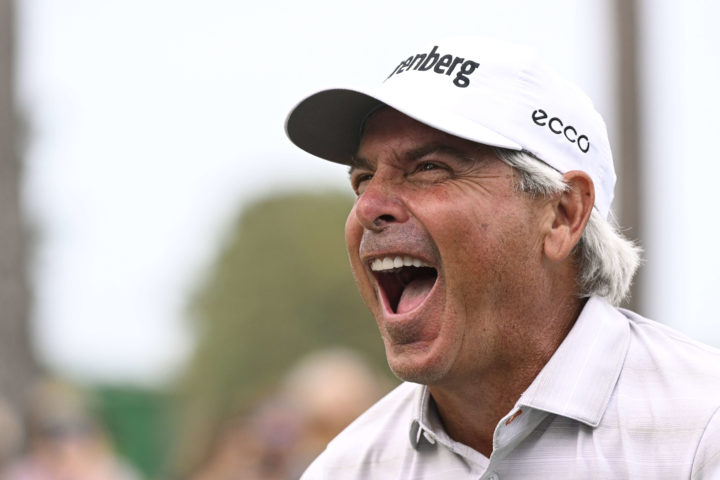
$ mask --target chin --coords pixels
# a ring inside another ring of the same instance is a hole
[[[401,380],[426,385],[432,385],[440,383],[447,375],[449,370],[449,366],[443,359],[431,358],[427,358],[429,352],[407,352],[407,346],[400,347],[405,352],[392,352],[399,347],[386,346],[386,353],[389,367],[395,376]]]

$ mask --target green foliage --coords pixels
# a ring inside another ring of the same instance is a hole
[[[97,400],[99,413],[119,455],[131,463],[143,477],[149,479],[164,478],[168,467],[171,441],[175,434],[172,413],[175,399],[164,393],[128,387],[98,387],[93,390]]]
[[[345,249],[344,223],[353,201],[348,195],[335,192],[326,192],[321,194],[295,193],[264,199],[251,206],[239,219],[215,265],[193,304],[192,313],[197,322],[198,347],[184,386],[184,395],[188,400],[185,421],[194,426],[193,435],[211,421],[212,412],[222,414],[246,404],[272,385],[302,355],[322,347],[341,345],[361,351],[377,368],[387,371],[383,348],[374,320],[362,302],[353,281]]]

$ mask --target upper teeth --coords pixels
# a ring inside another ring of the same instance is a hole
[[[428,267],[431,266],[418,259],[407,256],[397,256],[391,257],[378,258],[372,261],[371,266],[371,271],[383,271],[397,268],[414,266],[415,267]]]

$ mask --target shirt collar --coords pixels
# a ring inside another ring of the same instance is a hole
[[[451,439],[445,431],[435,408],[434,403],[427,387],[422,385],[415,391],[413,419],[410,428],[410,442],[413,447],[418,450],[420,443],[426,442],[431,445],[438,443],[443,445],[451,451],[459,455],[465,459],[487,468],[488,459],[468,446]]]
[[[620,374],[629,345],[630,337],[629,325],[625,316],[599,297],[590,297],[586,303],[577,320],[564,340],[548,362],[521,397],[517,404],[572,418],[593,427],[599,424]],[[446,435],[431,406],[431,398],[427,386],[421,386],[415,390],[413,416],[409,432],[411,444],[416,448],[424,437],[429,441],[437,439],[444,443],[454,443]],[[432,436],[425,436],[428,431]]]
[[[554,354],[519,400],[520,404],[577,420],[593,427],[599,424],[607,406],[620,374],[630,342],[630,332],[627,318],[600,297],[590,297],[571,330]]]
[[[431,407],[432,401],[428,387],[424,385],[418,385],[413,400],[414,404],[413,415],[410,430],[410,439],[412,446],[416,448],[424,436],[427,441],[434,441],[435,437],[434,435],[438,430],[438,423],[435,419],[433,408]],[[443,432],[441,425],[438,431]]]

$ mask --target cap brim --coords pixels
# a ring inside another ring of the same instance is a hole
[[[301,101],[289,114],[285,124],[286,133],[293,143],[307,152],[324,159],[343,164],[349,164],[359,145],[363,124],[371,113],[381,106],[387,105],[424,124],[453,135],[487,145],[516,150],[523,149],[520,145],[475,122],[441,109],[415,101],[405,102],[401,99],[385,99],[381,92],[367,92],[357,89],[336,88],[320,91]]]
[[[289,114],[285,126],[286,133],[293,143],[302,149],[318,157],[335,162],[345,164],[349,163],[359,143],[363,123],[369,114],[383,103],[371,96],[359,91],[344,89],[328,89],[314,94],[301,101]]]

